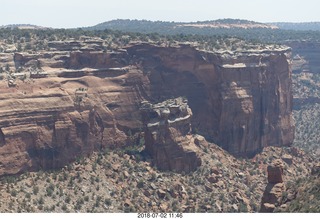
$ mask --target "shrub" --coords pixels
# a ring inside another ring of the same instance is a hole
[[[106,198],[104,202],[106,206],[110,206],[112,203],[111,199],[110,198]]]
[[[10,196],[16,197],[17,196],[17,192],[14,188],[13,190],[11,190],[10,194],[12,195]]]
[[[139,180],[138,184],[137,182],[137,187],[139,188],[143,188],[144,186],[144,181],[143,180]]]
[[[39,191],[39,187],[38,186],[34,186],[33,189],[33,194],[36,195],[37,195]]]

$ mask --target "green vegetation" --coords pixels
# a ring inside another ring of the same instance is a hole
[[[242,50],[253,49],[261,49],[265,48],[265,44],[273,40],[266,40],[261,37],[274,35],[274,32],[270,33],[265,33],[269,30],[252,30],[245,31],[244,29],[234,30],[223,30],[218,29],[214,32],[203,33],[197,29],[191,32],[187,31],[179,30],[174,31],[168,30],[168,32],[160,31],[163,29],[158,29],[152,32],[146,31],[137,32],[130,29],[124,29],[123,31],[106,29],[102,30],[70,29],[44,29],[26,30],[14,28],[5,28],[0,30],[0,43],[3,42],[0,46],[0,52],[9,52],[9,53],[17,51],[26,52],[34,52],[42,50],[46,50],[50,51],[50,45],[47,43],[54,41],[62,41],[66,40],[70,41],[79,40],[84,40],[88,38],[98,38],[103,40],[103,45],[105,50],[110,50],[123,47],[131,43],[139,41],[142,42],[151,42],[159,45],[172,46],[178,43],[190,43],[199,48],[204,50],[213,51],[222,49],[231,50],[244,49]],[[2,69],[4,70],[9,71],[8,69]],[[258,31],[257,34],[253,32]]]
[[[299,74],[293,74],[292,78],[293,82],[294,108],[293,112],[296,126],[295,133],[295,137],[294,146],[314,151],[318,150],[319,146],[320,136],[320,126],[319,128],[320,120],[320,79],[319,74],[313,73],[303,73]]]
[[[301,108],[297,110],[294,110],[294,116],[296,123],[295,141],[294,144],[295,146],[303,148],[307,150],[316,150],[319,148],[320,134],[319,136],[320,130],[320,126],[319,128],[320,120],[320,106],[319,102],[314,104],[307,104],[305,105]]]
[[[283,22],[278,22],[274,23],[270,23],[277,26],[282,29],[291,30],[309,31],[310,30],[315,31],[319,31],[320,29],[320,22],[303,22],[299,23]]]
[[[287,207],[284,209],[278,209],[278,211],[288,212],[319,213],[320,211],[320,183],[319,176],[311,176],[311,177],[303,179],[300,180],[295,183],[291,184],[289,188],[290,189],[296,192],[296,197],[291,201],[286,204]]]
[[[231,43],[235,48],[238,43],[233,41],[246,41],[242,44],[250,49],[250,45],[265,44],[273,43],[280,44],[292,41],[306,40],[311,41],[318,42],[320,38],[320,31],[303,31],[263,28],[251,28],[247,29],[241,28],[218,28],[183,26],[184,23],[164,22],[159,21],[155,22],[143,20],[115,20],[87,28],[69,29],[20,29],[12,27],[4,28],[0,28],[0,39],[4,44],[0,48],[0,52],[13,51],[28,51],[49,50],[48,42],[52,41],[67,40],[78,40],[82,37],[97,37],[103,39],[106,45],[106,49],[110,49],[120,47],[134,41],[149,41],[161,44],[162,43],[169,45],[175,42],[198,42],[201,48],[209,50],[218,49],[230,46]],[[247,25],[255,22],[243,20],[227,19],[222,20],[198,22],[192,24],[209,24],[213,22],[223,24],[242,24]],[[5,48],[5,44],[11,48]]]
[[[242,28],[216,28],[202,27],[202,28],[187,26],[183,26],[184,23],[167,22],[157,21],[154,22],[145,20],[112,20],[114,21],[105,22],[92,27],[86,28],[89,30],[104,30],[106,29],[133,32],[149,34],[156,33],[164,35],[177,35],[181,34],[186,35],[218,36],[222,37],[227,36],[240,38],[249,41],[275,43],[284,43],[288,40],[301,40],[306,39],[314,41],[319,41],[320,32],[316,31],[309,31],[308,28],[302,31],[294,30],[277,29],[259,28],[246,29]],[[196,22],[191,24],[208,24],[212,23],[231,24],[246,24],[257,23],[251,21],[235,19],[221,19],[223,20]]]

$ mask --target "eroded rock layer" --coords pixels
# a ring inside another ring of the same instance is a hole
[[[141,108],[142,118],[144,122],[144,127],[146,151],[152,156],[155,164],[160,170],[168,170],[180,172],[189,172],[194,170],[201,165],[201,160],[197,152],[199,150],[195,143],[197,141],[191,133],[191,125],[190,123],[192,115],[191,109],[187,106],[187,100],[182,98],[166,100],[165,102],[152,105],[148,102],[144,102]]]
[[[54,49],[42,53],[34,54],[21,53],[1,55],[2,64],[21,72],[5,75],[0,83],[0,175],[17,173],[33,169],[59,167],[81,156],[89,154],[94,150],[106,147],[120,147],[133,143],[128,137],[128,133],[137,133],[143,127],[139,110],[140,103],[145,100],[156,103],[180,96],[185,96],[193,113],[191,120],[193,129],[235,155],[250,155],[269,145],[289,145],[293,141],[294,129],[291,113],[292,104],[291,81],[291,72],[288,60],[289,49],[282,49],[271,51],[253,51],[245,53],[211,53],[200,51],[190,46],[164,47],[147,44],[138,44],[113,52],[104,52],[98,49],[100,44],[94,43],[81,48],[81,44],[56,42],[51,45]],[[40,71],[33,71],[38,67]]]

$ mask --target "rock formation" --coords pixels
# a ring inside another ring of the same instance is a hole
[[[139,107],[140,102],[159,103],[175,97],[184,96],[188,99],[188,104],[193,113],[191,123],[194,130],[233,154],[239,156],[247,156],[257,152],[267,145],[291,145],[294,135],[294,128],[291,112],[292,104],[291,81],[291,72],[288,60],[290,52],[289,48],[243,52],[232,52],[228,51],[212,53],[200,51],[189,45],[182,45],[174,47],[166,47],[149,44],[136,44],[111,52],[103,52],[98,41],[87,41],[87,43],[68,42],[64,43],[53,42],[49,44],[50,50],[35,54],[21,53],[0,55],[2,63],[12,69],[18,69],[28,77],[20,81],[17,73],[14,87],[9,87],[6,76],[0,83],[0,175],[17,173],[42,168],[52,168],[62,166],[80,156],[85,156],[93,151],[106,147],[120,147],[128,144],[128,132],[137,133],[143,128]],[[180,146],[185,144],[186,138],[179,140],[179,136],[188,135],[190,129],[164,128],[172,136],[171,141]],[[31,77],[30,69],[39,68],[45,77]],[[170,168],[184,169],[176,164]],[[188,167],[194,169],[196,165]]]
[[[182,98],[178,98],[174,99],[171,99],[164,102],[153,105],[147,102],[143,103],[141,108],[142,118],[144,122],[144,127],[146,151],[152,156],[155,164],[160,170],[170,170],[180,172],[189,172],[194,170],[201,165],[201,160],[197,154],[198,149],[195,143],[195,139],[191,134],[191,123],[190,125],[192,114],[191,110],[187,104],[187,100]]]
[[[283,182],[283,171],[284,165],[280,159],[276,159],[272,164],[268,166],[267,170],[268,176],[268,183],[265,190],[262,198],[260,212],[273,212],[277,206],[278,207],[281,203],[282,195],[285,190],[285,186]]]
[[[212,140],[234,155],[247,156],[256,152],[269,145],[290,145],[294,137],[294,124],[291,113],[292,107],[292,97],[291,74],[289,62],[290,52],[289,48],[270,51],[254,51],[246,53],[210,53],[199,51],[187,45],[183,45],[177,48],[166,48],[143,44],[133,46],[127,49],[133,60],[141,65],[150,82],[151,98],[157,100],[164,100],[174,96],[186,96],[194,115],[192,119],[192,126],[208,139]]]

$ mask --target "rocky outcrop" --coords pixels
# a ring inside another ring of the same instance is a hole
[[[290,145],[293,140],[294,128],[291,112],[292,105],[291,82],[291,73],[288,60],[290,52],[288,48],[260,51],[236,52],[224,51],[213,53],[198,50],[190,45],[182,45],[174,47],[165,47],[148,44],[135,44],[114,52],[94,51],[84,48],[91,45],[102,45],[94,41],[85,43],[55,43],[49,45],[52,50],[37,54],[18,53],[2,58],[4,67],[7,60],[11,69],[17,69],[27,76],[24,80],[15,79],[16,86],[8,88],[7,78],[1,81],[0,106],[0,175],[17,173],[40,168],[50,168],[64,165],[80,156],[84,156],[96,149],[125,146],[128,141],[128,133],[138,133],[143,128],[139,107],[140,102],[160,103],[175,97],[185,96],[194,116],[188,118],[194,131],[219,145],[236,156],[247,156],[255,153],[269,145]],[[160,136],[172,136],[170,141],[183,151],[187,142],[194,142],[188,130],[173,126],[162,126],[163,130],[159,132]],[[199,163],[186,167],[174,159],[162,169],[175,169],[180,172],[194,169]],[[31,77],[29,71],[31,67],[40,68],[45,77]],[[197,160],[190,152],[191,158],[182,158]],[[154,160],[166,158],[160,157]]]
[[[268,183],[262,197],[260,212],[273,212],[277,206],[278,207],[281,203],[282,195],[285,190],[285,186],[283,182],[283,171],[284,165],[280,159],[276,159],[272,164],[268,166],[267,170],[268,176]]]
[[[283,181],[283,168],[284,166],[281,160],[278,159],[273,162],[271,166],[270,164],[267,169],[268,177],[268,183],[276,184],[278,183],[282,183]]]
[[[179,172],[184,172],[186,173],[194,170],[201,165],[201,160],[196,152],[200,149],[195,145],[195,139],[191,134],[191,125],[190,123],[192,115],[191,109],[187,106],[187,100],[182,98],[178,98],[174,99],[171,99],[161,103],[155,104],[151,104],[148,102],[143,102],[141,109],[142,119],[144,123],[144,127],[146,151],[153,157],[154,164],[161,170],[169,170]]]

